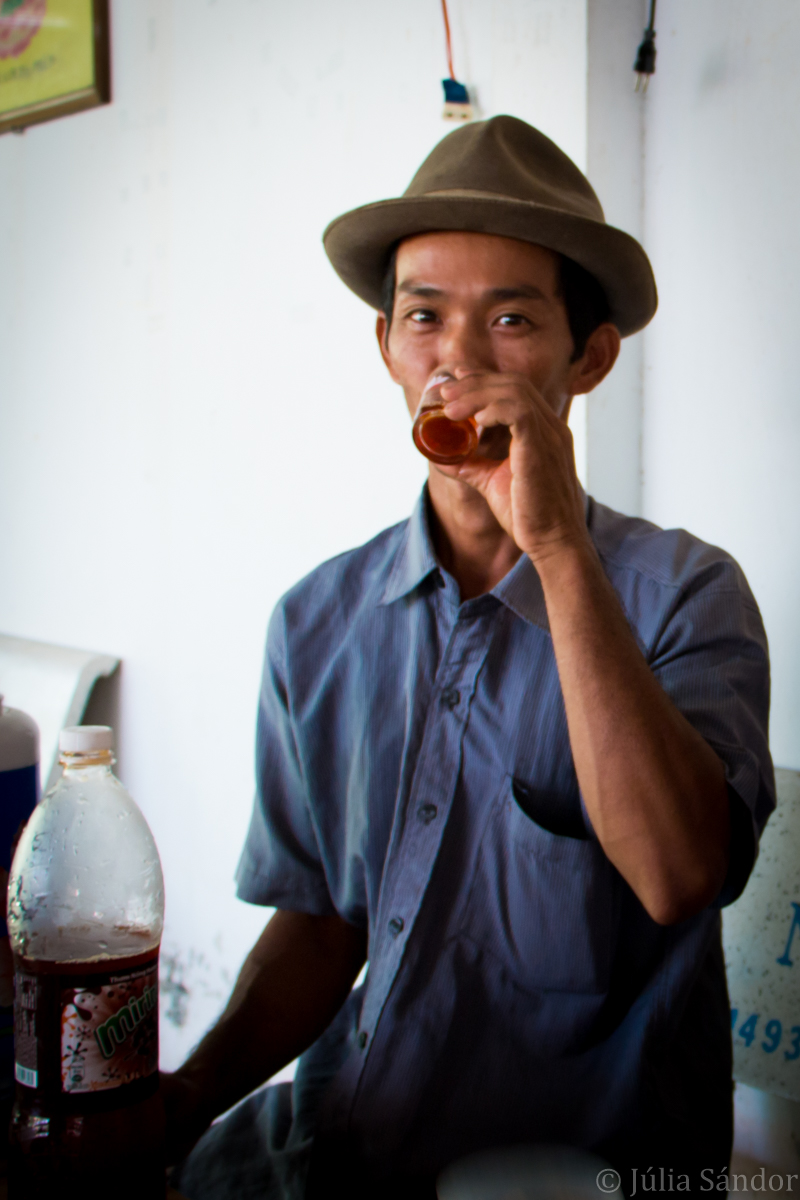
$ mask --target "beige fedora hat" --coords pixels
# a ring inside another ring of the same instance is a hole
[[[402,197],[368,204],[334,219],[323,234],[324,247],[335,270],[351,290],[373,307],[380,308],[382,283],[392,249],[399,240],[422,232],[457,230],[496,234],[538,244],[575,260],[598,280],[607,295],[613,321],[623,337],[638,331],[650,321],[657,307],[656,287],[649,259],[635,238],[605,223],[602,207],[590,184],[572,161],[547,136],[515,117],[501,116],[459,127],[438,143],[419,169]]]

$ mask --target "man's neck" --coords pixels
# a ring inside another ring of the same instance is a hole
[[[428,486],[431,533],[439,562],[455,579],[458,584],[462,601],[474,598],[492,590],[517,562],[522,552],[513,540],[498,523],[484,498],[473,488],[431,470]]]

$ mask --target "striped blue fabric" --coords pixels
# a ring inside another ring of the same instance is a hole
[[[657,927],[603,853],[581,802],[541,586],[535,569],[525,556],[491,593],[461,604],[455,580],[436,563],[424,492],[411,519],[317,569],[282,598],[270,623],[257,734],[258,795],[238,874],[239,895],[252,903],[340,917],[369,932],[369,969],[365,986],[350,1000],[347,1037],[337,1023],[334,1055],[323,1039],[307,1060],[325,1064],[332,1081],[316,1118],[319,1144],[353,1155],[374,1178],[432,1178],[446,1163],[480,1147],[534,1141],[564,1142],[599,1152],[619,1168],[724,1154],[730,1134],[730,1038],[717,909],[742,889],[760,832],[774,804],[774,782],[767,742],[769,695],[767,644],[758,610],[741,570],[729,555],[686,534],[620,515],[587,498],[587,527],[643,653],[664,690],[725,763],[736,819],[731,874],[718,904],[674,928]]]

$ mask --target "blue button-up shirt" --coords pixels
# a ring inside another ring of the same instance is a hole
[[[456,582],[435,560],[424,493],[411,519],[320,567],[283,597],[270,623],[257,734],[258,796],[238,875],[242,899],[313,914],[335,914],[369,933],[369,968],[365,985],[350,1003],[351,1027],[338,1037],[326,1100],[316,1120],[327,1142],[344,1144],[377,1177],[431,1178],[446,1163],[480,1146],[541,1141],[567,1143],[598,1151],[621,1167],[670,1149],[655,1165],[723,1149],[729,1136],[730,1046],[717,905],[672,928],[656,926],[605,855],[591,828],[578,787],[541,583],[525,555],[491,593],[461,603]],[[589,532],[643,654],[666,693],[723,760],[735,811],[731,874],[719,904],[734,898],[745,882],[759,833],[775,801],[767,738],[769,691],[766,638],[755,602],[739,567],[728,555],[679,530],[665,531],[586,499]]]

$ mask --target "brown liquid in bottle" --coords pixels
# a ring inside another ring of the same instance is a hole
[[[9,1200],[157,1200],[165,1200],[164,1112],[158,1091],[156,1006],[150,1002],[158,955],[152,950],[127,958],[62,963],[15,957],[17,1061],[27,1056],[36,1069],[16,1068],[34,1087],[18,1081],[10,1134]]]
[[[425,391],[416,414],[412,430],[412,436],[417,449],[431,461],[445,465],[457,465],[466,460],[477,447],[479,438],[476,424],[472,417],[452,422],[443,413],[444,402],[440,392],[440,384],[435,384]],[[439,377],[443,383],[445,377]]]

